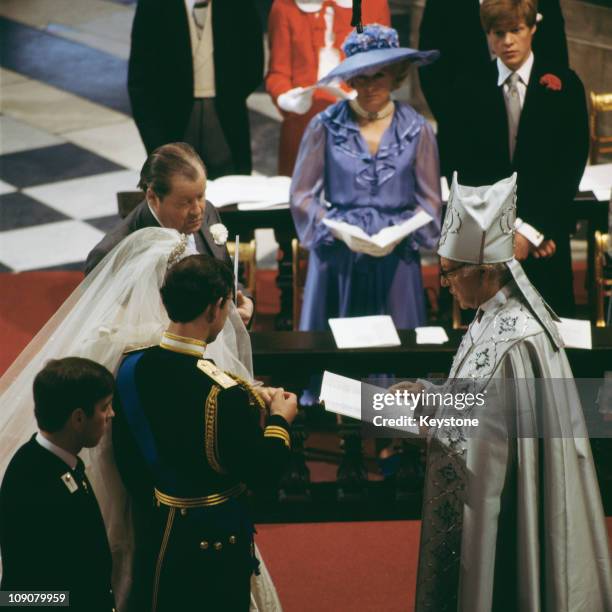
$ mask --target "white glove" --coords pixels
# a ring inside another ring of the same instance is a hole
[[[277,99],[277,104],[282,110],[302,115],[308,112],[312,105],[313,89],[305,89],[301,87],[296,87],[280,95]]]

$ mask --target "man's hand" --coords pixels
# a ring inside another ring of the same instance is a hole
[[[252,300],[244,296],[242,292],[238,290],[237,297],[237,301],[236,306],[241,319],[246,326],[250,321],[252,317],[254,309],[254,305]]]
[[[530,253],[532,246],[528,239],[524,236],[518,232],[516,232],[514,238],[514,254],[515,258],[519,261],[523,261],[527,259]]]
[[[281,388],[277,388],[274,393],[270,405],[270,415],[281,415],[288,423],[292,423],[297,414],[297,396],[292,393],[286,392]]]
[[[392,386],[388,390],[389,392],[402,391],[407,391],[408,393],[417,395],[417,394],[426,389],[422,383],[405,381]]]
[[[533,249],[533,258],[550,258],[555,254],[556,250],[556,245],[554,241],[550,239],[547,239],[542,242],[539,247]]]

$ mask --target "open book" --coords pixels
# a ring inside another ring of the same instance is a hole
[[[360,227],[343,222],[323,218],[322,222],[329,227],[333,235],[347,244],[350,250],[361,252],[365,249],[372,255],[382,256],[387,254],[407,236],[430,222],[434,219],[426,211],[420,211],[411,218],[397,225],[384,228],[371,237]]]

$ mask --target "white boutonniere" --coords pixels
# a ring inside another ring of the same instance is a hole
[[[228,237],[228,231],[225,225],[221,223],[216,223],[209,228],[215,244],[221,246],[226,244]]]

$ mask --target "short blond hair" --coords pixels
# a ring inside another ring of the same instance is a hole
[[[487,33],[494,29],[508,29],[523,20],[527,26],[531,28],[536,24],[537,16],[538,0],[483,0],[480,9],[480,18],[483,29]]]

